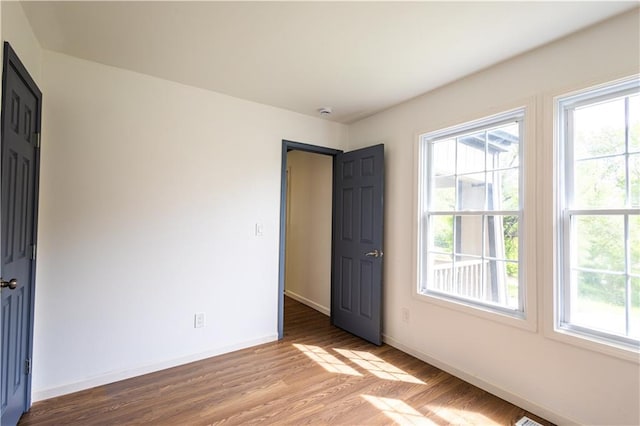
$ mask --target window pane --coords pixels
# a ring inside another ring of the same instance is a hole
[[[505,257],[504,231],[503,226],[503,216],[486,216],[484,224],[485,257],[490,257],[504,259]]]
[[[569,252],[569,259],[565,259],[559,279],[561,294],[566,296],[558,306],[569,325],[583,328],[582,332],[589,333],[591,338],[609,344],[611,340],[628,343],[627,339],[617,339],[622,336],[638,338],[640,334],[640,305],[639,281],[640,265],[640,216],[635,215],[640,206],[640,99],[636,78],[569,96],[560,101],[560,120],[568,118],[564,144],[572,164],[567,163],[565,174],[566,190],[564,204],[569,212],[583,209],[600,211],[586,214],[576,212],[571,215],[569,229],[563,229],[564,221],[560,221],[558,253]]]
[[[489,184],[487,194],[488,210],[519,210],[519,169],[512,169],[504,171],[487,172],[487,180]]]
[[[450,176],[446,177],[436,177],[435,180],[431,211],[450,211],[455,209],[455,202],[456,198],[455,189],[455,176]]]
[[[487,151],[487,170],[496,169],[519,167],[519,123],[513,123],[490,131],[488,134],[489,145]]]
[[[484,210],[485,206],[485,173],[477,173],[468,175],[460,176],[458,180],[458,191],[459,203],[458,210]]]
[[[625,106],[624,99],[620,98],[602,103],[575,109],[574,114],[574,142],[575,158],[578,159],[611,154],[625,153]]]
[[[483,217],[480,215],[470,215],[466,216],[455,216],[455,223],[457,236],[456,243],[455,252],[459,254],[482,256],[482,229]]]
[[[576,162],[574,182],[575,182],[575,208],[624,208],[626,199],[626,186],[625,165],[624,156],[582,161]]]
[[[486,247],[485,256],[494,258],[518,261],[519,257],[519,223],[518,216],[487,216],[485,222],[485,237]]]
[[[629,237],[630,259],[630,273],[640,275],[640,215],[629,215]]]
[[[624,272],[625,268],[624,223],[624,217],[620,215],[605,215],[601,216],[580,216],[574,217],[575,223],[575,236],[577,255],[577,267],[619,272]]]
[[[453,216],[442,216],[439,215],[435,216],[430,216],[433,234],[431,239],[430,250],[448,253],[452,253],[453,249]]]
[[[470,173],[484,170],[485,158],[485,131],[465,136],[458,138],[457,150],[457,174]]]
[[[520,150],[520,125],[524,112],[519,111],[484,120],[472,128],[465,124],[447,134],[438,133],[422,135],[421,149],[428,148],[427,180],[421,189],[423,196],[428,195],[426,210],[428,221],[420,223],[429,227],[421,230],[422,245],[427,251],[419,257],[422,262],[420,290],[428,290],[482,303],[483,309],[494,303],[522,310],[518,296],[518,218],[520,214],[519,194]],[[505,211],[512,215],[491,215],[498,210]],[[500,283],[499,290],[490,288],[498,279]],[[508,291],[507,281],[514,283],[515,288]],[[496,268],[501,268],[501,279]],[[490,259],[494,269],[489,270]]]
[[[632,277],[631,280],[631,303],[630,322],[629,337],[637,339],[640,339],[640,278]]]
[[[507,306],[516,309],[519,305],[519,293],[520,291],[518,283],[519,283],[519,264],[515,262],[505,262],[507,274],[506,278],[507,292]]]
[[[625,291],[626,281],[624,275],[615,275],[585,272],[577,272],[577,291],[572,292],[571,308],[571,323],[581,326],[626,336],[625,303]]]
[[[490,260],[485,263],[485,300],[494,303],[506,306],[512,308],[517,308],[519,303],[518,294],[518,264],[514,262],[510,262],[494,260]]]
[[[640,151],[640,95],[634,95],[629,98],[629,138],[630,146],[629,151],[632,152],[636,151]]]
[[[429,253],[429,257],[427,273],[427,283],[429,289],[444,292],[452,293],[453,275],[453,263],[452,256],[432,253]]]
[[[444,175],[455,175],[455,163],[456,154],[455,149],[456,147],[454,138],[442,141],[432,143],[432,155],[433,157],[431,163],[433,170],[433,174],[437,176]]]
[[[459,256],[455,262],[454,286],[455,294],[458,296],[470,299],[475,299],[485,301],[489,301],[483,296],[486,294],[485,285],[483,278],[483,266],[486,262],[479,258],[464,256]]]
[[[629,174],[630,196],[630,206],[633,208],[640,208],[640,154],[629,155]]]

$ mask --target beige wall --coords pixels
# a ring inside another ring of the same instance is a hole
[[[640,424],[640,372],[638,363],[555,340],[549,326],[552,317],[553,255],[553,222],[552,150],[553,136],[553,96],[638,73],[640,69],[639,12],[636,10],[554,43],[498,65],[349,126],[349,150],[382,140],[386,149],[386,210],[384,295],[384,332],[386,341],[452,372],[501,396],[559,423],[606,424]],[[525,217],[532,223],[537,243],[534,252],[527,255],[534,262],[530,276],[535,277],[529,297],[538,298],[529,316],[538,318],[530,331],[428,301],[414,295],[416,284],[416,231],[417,215],[416,194],[417,140],[420,133],[436,130],[524,105],[528,106],[526,132],[534,137],[526,141],[532,149],[536,178],[526,184],[537,202],[525,207]],[[401,317],[402,308],[410,310],[410,322],[404,323]]]
[[[286,278],[285,283],[286,294],[328,315],[330,311],[331,247],[332,183],[332,157],[300,151],[290,151],[288,155],[289,184],[288,197]]]

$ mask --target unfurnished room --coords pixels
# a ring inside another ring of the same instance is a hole
[[[640,3],[636,1],[58,1],[0,0],[0,31],[2,43],[0,226],[1,343],[0,418],[1,426],[136,424],[167,425],[249,424],[374,425],[640,425]]]

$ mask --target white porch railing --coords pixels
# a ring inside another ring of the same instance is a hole
[[[468,260],[455,262],[455,275],[453,268],[450,263],[433,264],[433,278],[429,288],[433,290],[465,297],[482,300],[492,300],[491,283],[489,279],[482,281],[483,266],[488,264],[488,260]]]

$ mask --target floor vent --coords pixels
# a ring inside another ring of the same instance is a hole
[[[542,426],[541,424],[525,416],[518,420],[515,424],[515,426]]]

